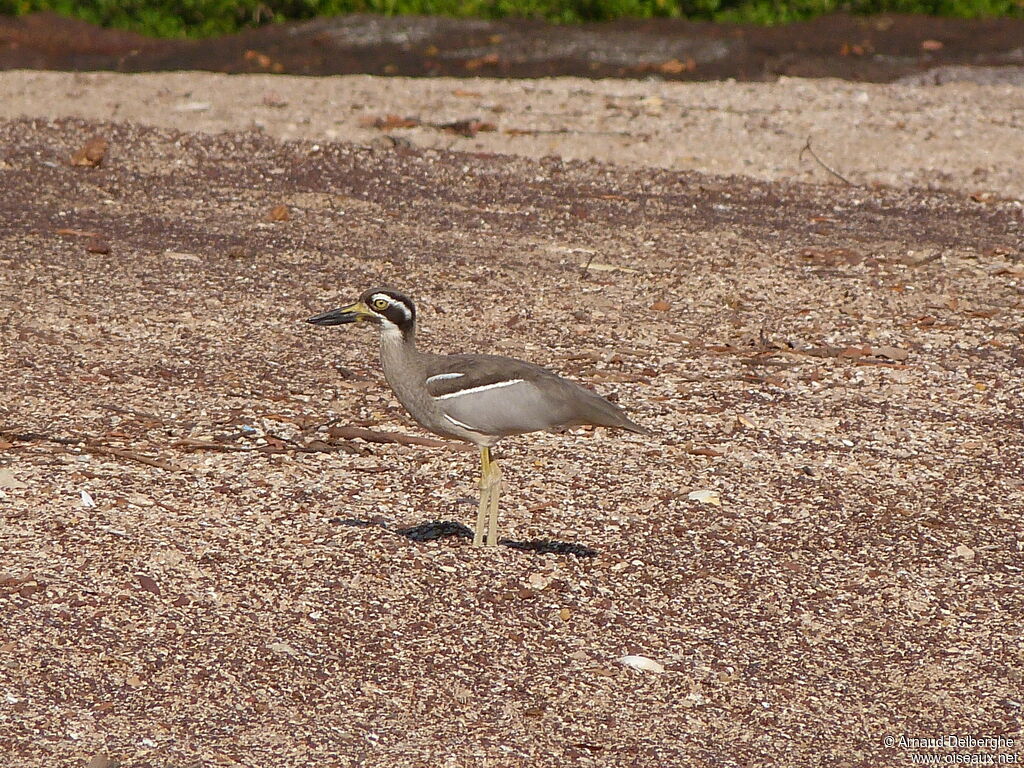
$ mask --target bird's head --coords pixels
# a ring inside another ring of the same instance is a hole
[[[385,330],[397,330],[404,334],[415,328],[416,308],[411,299],[399,292],[382,288],[376,288],[364,292],[358,301],[352,304],[309,318],[307,322],[318,325],[329,326],[360,322],[371,322],[380,326]]]

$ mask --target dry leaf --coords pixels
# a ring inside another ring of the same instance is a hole
[[[290,220],[290,215],[288,207],[283,204],[279,204],[270,210],[266,217],[267,221],[278,222],[284,222]]]
[[[1018,267],[1004,267],[991,272],[992,276],[1002,276],[1006,275],[1014,277],[1019,277],[1024,276],[1024,268]]]
[[[485,66],[492,66],[496,65],[501,61],[497,53],[492,53],[481,57],[470,59],[464,62],[464,67],[468,70],[473,71]]]
[[[587,270],[590,270],[598,272],[622,272],[626,273],[639,274],[639,270],[600,262],[590,262],[589,264],[585,265]]]
[[[401,128],[413,128],[421,125],[421,120],[414,117],[402,117],[398,115],[389,114],[381,118],[373,119],[370,124],[375,128],[382,130],[387,130]]]
[[[688,444],[686,447],[686,454],[709,457],[721,457],[725,456],[725,452],[709,448],[698,448]]]
[[[294,657],[298,657],[300,654],[295,648],[288,644],[283,642],[275,642],[268,645],[269,650],[275,653],[288,655]]]
[[[151,593],[157,597],[161,597],[161,591],[155,580],[150,576],[143,574],[136,574],[136,578],[141,588],[146,591]]]
[[[168,250],[163,253],[165,258],[181,261],[201,262],[203,260],[197,255],[192,253],[171,251],[173,250]]]
[[[244,60],[255,64],[262,69],[277,73],[283,72],[284,66],[281,62],[276,61],[269,56],[258,51],[249,49],[243,55]]]
[[[871,347],[873,356],[884,357],[892,360],[901,361],[907,359],[909,352],[900,348],[888,346]]]
[[[715,490],[710,489],[706,490],[698,490],[690,492],[687,497],[690,500],[696,501],[700,503],[715,505],[720,507],[721,503],[719,492]]]
[[[72,156],[70,160],[71,165],[85,167],[95,167],[100,165],[104,159],[108,144],[107,140],[101,137],[94,137],[88,141],[77,151]]]
[[[472,137],[481,132],[492,132],[496,131],[496,127],[493,123],[472,119],[467,119],[441,124],[436,126],[446,131],[466,137]]]
[[[685,61],[681,61],[677,59],[671,59],[658,65],[658,70],[663,73],[668,74],[679,74],[683,72],[689,72],[696,69],[696,62],[693,58],[687,57]]]
[[[173,109],[178,112],[199,112],[208,111],[212,106],[210,102],[192,101],[190,102],[186,102],[176,105]]]
[[[14,475],[13,470],[6,468],[0,468],[0,488],[12,489],[23,488],[27,487],[27,485],[19,480]]]
[[[623,665],[642,672],[662,673],[666,670],[660,663],[648,657],[637,655],[627,655],[616,660]]]
[[[534,573],[529,576],[527,581],[531,588],[538,590],[542,590],[547,587],[550,582],[550,578],[540,573]]]
[[[696,692],[691,692],[681,699],[680,703],[683,707],[688,708],[703,706],[709,703],[709,699],[701,694]]]
[[[660,299],[651,304],[651,309],[655,311],[668,311],[672,306],[664,300]]]
[[[111,251],[111,247],[109,243],[100,238],[91,238],[86,242],[85,247],[86,251],[90,253],[105,254],[109,254]]]

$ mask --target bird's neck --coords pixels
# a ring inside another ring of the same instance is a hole
[[[380,341],[382,366],[390,381],[390,371],[401,370],[408,370],[410,366],[416,366],[420,355],[416,347],[415,328],[400,329],[396,326],[388,324],[381,328]]]
[[[381,347],[381,362],[385,378],[398,399],[407,409],[415,412],[418,398],[423,397],[422,384],[424,373],[423,359],[425,356],[416,349],[414,329],[401,330],[393,326],[382,328],[380,339]]]

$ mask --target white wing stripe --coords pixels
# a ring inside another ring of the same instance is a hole
[[[480,430],[475,430],[469,425],[454,418],[449,415],[445,414],[444,418],[456,425],[469,431],[478,432]]]
[[[445,373],[432,376],[426,379],[427,384],[437,381],[445,380],[463,377],[466,374],[462,373]]]
[[[435,400],[442,400],[460,396],[472,394],[485,391],[514,385],[523,382],[523,379],[511,379],[461,390],[437,396],[433,396]]]

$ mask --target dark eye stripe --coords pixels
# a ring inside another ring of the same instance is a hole
[[[415,324],[416,309],[412,301],[401,294],[383,290],[372,290],[366,292],[362,298],[369,310],[385,320],[403,329],[411,327]]]

